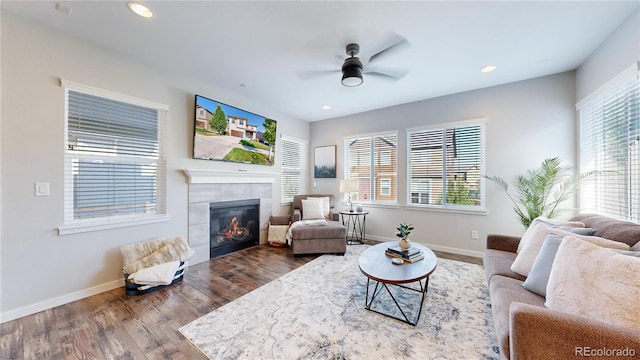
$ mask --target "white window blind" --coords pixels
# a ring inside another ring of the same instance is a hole
[[[412,130],[407,132],[408,156],[408,203],[413,204],[446,207],[460,207],[483,208],[483,181],[482,176],[484,160],[484,124],[465,123],[464,125]]]
[[[281,139],[281,159],[282,163],[281,168],[281,202],[284,203],[291,202],[294,196],[301,193],[302,189],[303,161],[302,162],[303,152],[303,143],[295,140],[284,138]]]
[[[359,188],[356,201],[371,203],[397,203],[397,133],[385,133],[381,134],[353,137],[345,139],[345,177],[357,179]]]
[[[165,215],[165,175],[166,171],[163,139],[166,110],[118,100],[73,89],[66,88],[67,122],[67,131],[65,163],[65,225],[89,221],[93,223],[139,219],[146,216]]]
[[[580,127],[580,173],[593,172],[580,187],[580,212],[592,212],[623,220],[640,222],[640,106],[638,66],[634,65],[595,94],[578,104]]]

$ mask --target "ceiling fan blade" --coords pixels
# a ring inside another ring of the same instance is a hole
[[[304,71],[296,72],[296,74],[300,79],[305,80],[309,80],[333,74],[341,73],[341,71],[339,70],[316,70],[314,71]]]
[[[369,58],[369,63],[371,63],[375,61],[379,61],[382,58],[391,54],[396,51],[404,48],[409,46],[409,42],[405,39],[403,39],[399,41],[374,54]]]
[[[392,69],[394,70],[374,71],[365,71],[364,73],[367,75],[377,76],[378,77],[385,78],[388,80],[392,80],[396,81],[399,80],[405,76],[410,71],[407,69]]]

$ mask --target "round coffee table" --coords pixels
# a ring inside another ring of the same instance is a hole
[[[423,304],[428,287],[429,277],[437,267],[437,257],[431,250],[424,245],[413,243],[411,247],[416,247],[422,250],[424,259],[411,263],[406,263],[399,265],[393,264],[391,260],[394,258],[385,255],[385,249],[399,245],[397,241],[393,241],[383,243],[370,247],[361,254],[359,258],[359,267],[361,271],[367,278],[367,285],[365,303],[365,308],[369,310],[407,323],[415,326],[418,323]],[[421,293],[420,304],[419,308],[412,322],[389,289],[388,285],[396,286]],[[403,317],[397,317],[392,315],[372,308],[373,302],[382,289],[386,290],[393,300]],[[418,281],[420,289],[413,288],[405,285]],[[369,299],[369,295],[370,281],[375,282],[375,286]]]

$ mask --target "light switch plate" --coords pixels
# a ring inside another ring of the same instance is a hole
[[[50,196],[49,183],[35,183],[35,196]]]

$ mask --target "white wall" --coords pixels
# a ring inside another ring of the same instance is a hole
[[[499,176],[508,179],[529,169],[540,165],[543,159],[558,156],[566,164],[575,164],[575,80],[574,71],[560,74],[386,108],[350,116],[312,123],[310,147],[337,144],[337,179],[310,179],[318,185],[311,190],[317,193],[331,193],[339,195],[339,179],[344,177],[344,151],[343,138],[347,136],[393,130],[399,130],[398,138],[398,189],[399,208],[365,207],[370,213],[367,218],[366,233],[368,238],[383,240],[395,240],[395,229],[400,222],[413,223],[416,229],[412,236],[413,240],[431,245],[434,249],[469,255],[480,256],[485,247],[485,238],[488,233],[497,233],[519,235],[524,231],[518,220],[506,195],[498,190],[492,183],[487,183],[486,192],[488,215],[474,215],[428,211],[405,210],[406,198],[406,128],[478,118],[487,118],[486,139],[486,174]],[[479,230],[480,240],[471,240],[470,235],[472,230]]]
[[[237,94],[232,94],[194,79],[187,79],[150,68],[120,54],[97,47],[3,11],[1,29],[1,120],[1,151],[2,215],[0,273],[1,294],[0,309],[2,322],[122,285],[120,245],[164,235],[187,237],[188,186],[180,168],[233,170],[240,169],[259,172],[273,172],[276,179],[273,192],[273,199],[280,199],[279,166],[245,165],[192,159],[194,94],[200,94],[278,120],[278,133],[308,139],[310,124],[286,116],[262,103]],[[169,105],[167,157],[168,163],[168,213],[172,219],[168,222],[71,235],[58,236],[55,230],[63,221],[64,91],[59,85],[59,77],[65,79]],[[51,195],[47,197],[34,197],[34,182],[49,182]],[[273,212],[277,214],[289,211],[274,200]]]
[[[630,15],[625,22],[620,25],[576,71],[576,99],[579,101],[629,67],[640,60],[640,7],[635,12]]]

